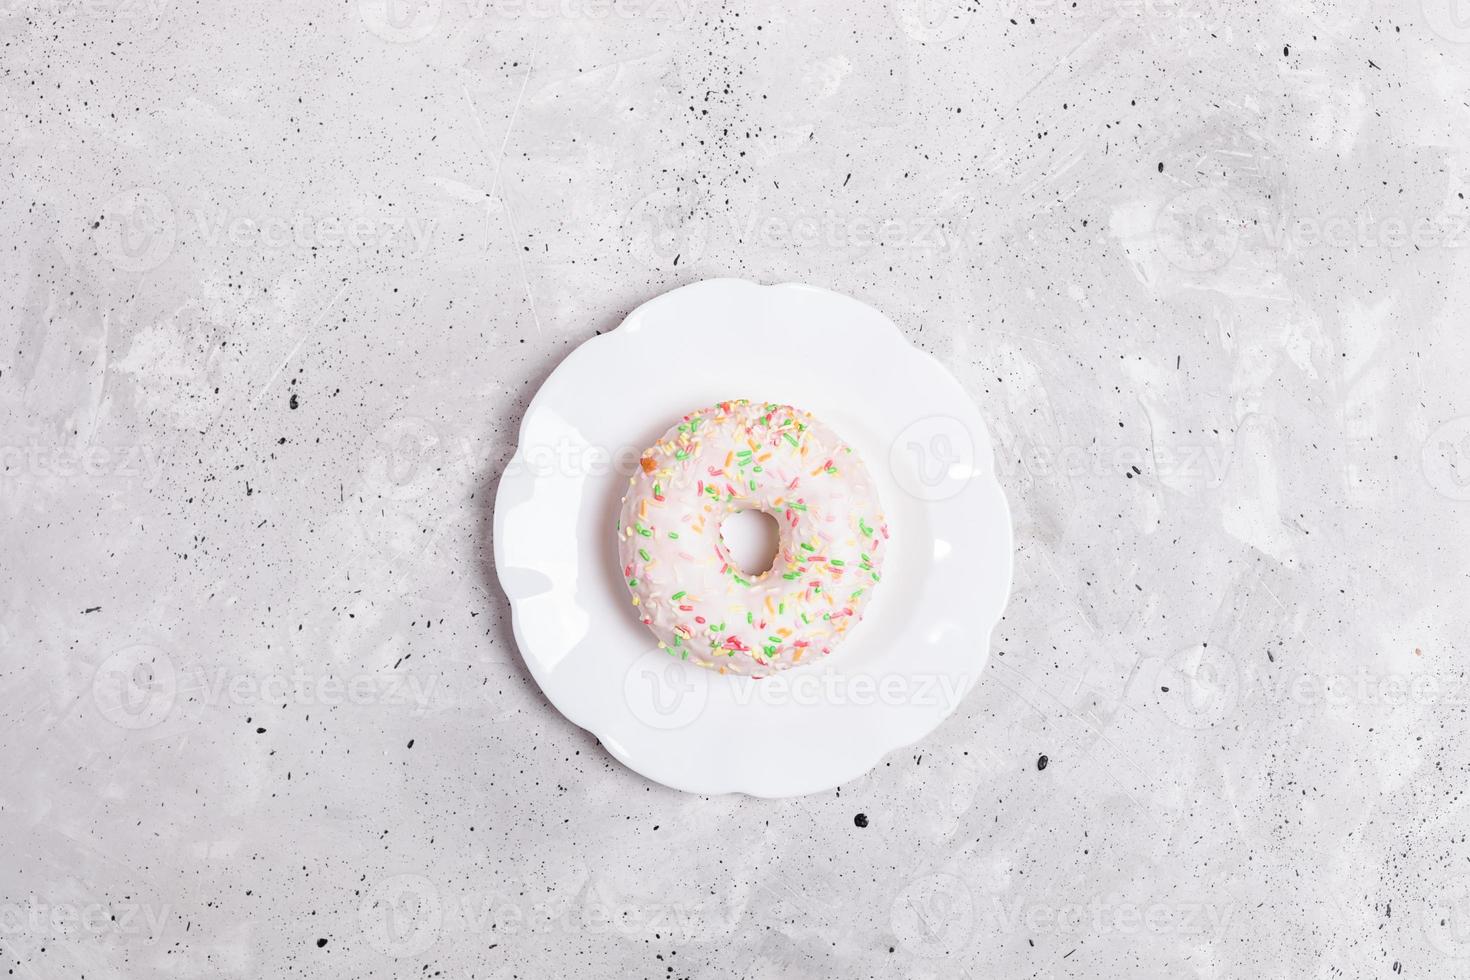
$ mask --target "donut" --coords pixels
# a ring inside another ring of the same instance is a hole
[[[812,414],[792,406],[740,399],[688,413],[641,456],[621,505],[617,528],[619,562],[636,614],[670,656],[725,673],[757,677],[826,657],[859,621],[879,581],[889,533],[873,481],[858,454]],[[755,509],[775,517],[781,530],[773,567],[749,576],[732,561],[721,534],[721,525],[730,514]]]

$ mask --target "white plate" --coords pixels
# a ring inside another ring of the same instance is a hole
[[[976,407],[939,361],[909,345],[890,319],[851,298],[801,284],[767,286],[723,278],[676,289],[637,308],[618,329],[581,345],[553,372],[527,409],[517,450],[499,484],[494,517],[494,559],[513,612],[515,638],[534,677],[558,711],[593,734],[625,765],[667,786],[703,794],[734,792],[775,798],[820,791],[861,775],[890,751],[921,739],[951,713],[978,678],[1011,586],[1012,535],[1008,507],[994,474],[990,440]],[[686,412],[734,397],[789,403],[815,413],[860,452],[877,484],[892,535],[882,577],[862,622],[828,658],[760,680],[715,674],[666,655],[636,618],[615,557],[615,526],[621,494],[641,452]]]

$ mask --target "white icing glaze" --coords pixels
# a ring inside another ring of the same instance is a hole
[[[670,654],[724,672],[758,676],[817,659],[829,653],[856,623],[879,580],[888,531],[874,485],[858,454],[809,413],[786,405],[738,400],[690,413],[643,454],[623,501],[618,525],[619,557],[636,612]],[[730,559],[719,530],[728,515],[753,508],[773,515],[781,528],[775,566],[760,575],[746,576]]]

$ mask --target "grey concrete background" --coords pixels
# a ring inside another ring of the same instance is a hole
[[[1025,0],[1005,6],[920,0],[818,5],[688,0],[453,0],[208,4],[169,0],[8,0],[0,5],[0,111],[3,115],[0,626],[0,964],[15,977],[1464,977],[1470,969],[1465,646],[1470,425],[1464,400],[1470,303],[1470,17],[1451,0],[1232,5],[1215,0]],[[633,776],[548,706],[518,663],[489,561],[488,504],[526,400],[567,351],[661,290],[718,275],[814,282],[879,306],[962,379],[991,426],[1018,533],[1015,592],[981,685],[934,736],[831,795],[778,802],[682,796]]]

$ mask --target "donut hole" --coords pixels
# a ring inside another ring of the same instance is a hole
[[[742,510],[729,515],[720,525],[720,537],[731,562],[745,575],[758,576],[770,570],[774,566],[779,543],[779,524],[774,516],[759,510]]]

